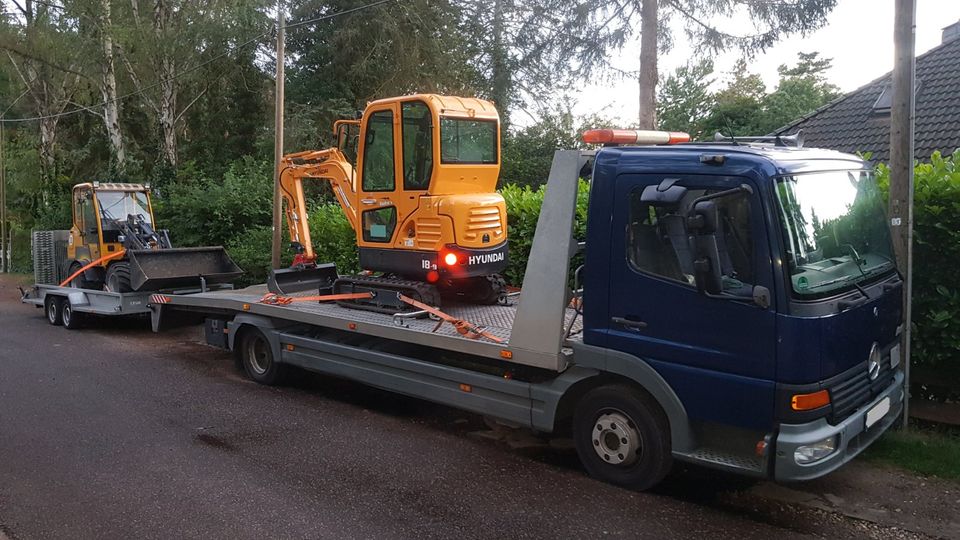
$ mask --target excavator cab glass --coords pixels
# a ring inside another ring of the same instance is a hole
[[[432,174],[433,164],[432,136],[433,129],[431,112],[427,105],[421,101],[403,102],[401,111],[402,121],[403,168],[403,190],[428,190]]]
[[[497,122],[493,120],[482,120],[466,118],[441,117],[440,121],[441,149],[441,161],[445,164],[494,164],[498,163],[497,146]]]
[[[356,166],[359,142],[359,121],[338,121],[335,125],[337,141],[337,147],[352,166]]]

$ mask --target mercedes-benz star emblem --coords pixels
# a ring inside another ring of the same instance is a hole
[[[868,356],[868,372],[869,380],[873,381],[878,377],[880,370],[880,351],[877,343],[874,341]]]

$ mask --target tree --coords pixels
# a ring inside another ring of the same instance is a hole
[[[658,89],[656,114],[658,122],[658,129],[673,131],[684,131],[690,133],[692,137],[698,138],[703,130],[702,124],[714,107],[714,98],[709,88],[714,82],[713,76],[713,60],[705,59],[678,68],[661,82]]]
[[[668,22],[679,18],[686,38],[699,54],[713,54],[734,48],[748,56],[765,50],[782,37],[794,33],[805,34],[822,26],[826,21],[826,17],[836,4],[836,0],[794,0],[790,2],[773,2],[769,0],[616,0],[609,3],[584,1],[571,11],[575,16],[567,25],[566,49],[576,59],[581,73],[610,70],[607,51],[619,49],[640,31],[640,68],[637,73],[640,105],[640,128],[651,129],[656,125],[655,102],[659,50],[669,49],[673,41]],[[747,17],[755,31],[747,34],[733,34],[720,29],[718,23],[737,17]]]
[[[764,133],[771,132],[813,111],[831,101],[840,95],[839,88],[825,80],[825,73],[831,66],[831,59],[820,58],[818,52],[806,53],[800,52],[797,66],[790,68],[784,64],[778,67],[780,78],[777,89],[764,98],[765,120]]]

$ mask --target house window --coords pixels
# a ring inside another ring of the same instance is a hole
[[[892,83],[886,83],[883,87],[881,93],[871,108],[875,114],[889,114],[892,104],[893,90]],[[920,79],[915,79],[914,97],[915,101],[921,85]]]

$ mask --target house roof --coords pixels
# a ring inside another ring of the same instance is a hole
[[[775,133],[787,134],[802,130],[805,146],[825,148],[851,153],[870,152],[873,160],[885,161],[889,160],[890,130],[890,113],[875,110],[874,105],[885,89],[891,85],[891,73],[887,74],[827,104],[813,112],[779,129]],[[915,158],[927,160],[936,149],[947,155],[960,148],[960,38],[955,38],[940,45],[916,58],[917,93],[915,99]]]

